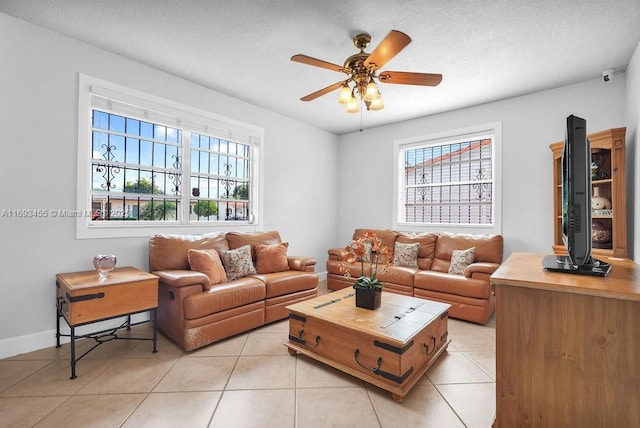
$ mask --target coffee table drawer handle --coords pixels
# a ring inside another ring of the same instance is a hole
[[[318,334],[315,339],[315,344],[313,345],[308,344],[305,339],[303,339],[304,330],[300,329],[298,332],[298,336],[296,336],[290,335],[290,339],[311,349],[315,348],[319,345],[320,337]]]
[[[436,337],[434,336],[432,336],[431,341],[432,348],[430,353],[429,350],[429,344],[426,343],[422,345],[424,346],[426,351],[426,355],[429,356],[433,353],[436,348]]]
[[[381,366],[382,361],[382,357],[378,357],[377,362],[377,367],[373,368],[370,368],[365,366],[358,361],[359,351],[360,353],[359,349],[356,349],[354,353],[355,360],[359,366],[360,365],[363,368],[370,371],[374,372],[374,373],[379,371]]]

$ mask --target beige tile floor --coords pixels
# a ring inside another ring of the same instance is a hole
[[[0,427],[7,427],[254,427],[465,427],[490,427],[495,409],[495,328],[493,319],[485,326],[449,319],[449,335],[452,341],[448,349],[410,392],[403,403],[396,403],[387,392],[301,355],[291,356],[283,344],[288,338],[288,322],[283,320],[186,354],[163,335],[159,336],[158,353],[152,354],[150,342],[122,340],[104,343],[77,363],[77,379],[69,380],[69,345],[49,348],[0,360]],[[150,327],[140,325],[131,331],[131,335],[147,335]],[[78,344],[79,349],[89,344]]]

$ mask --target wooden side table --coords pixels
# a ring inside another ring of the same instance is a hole
[[[60,347],[60,336],[70,337],[71,351],[71,379],[76,378],[76,362],[102,343],[115,339],[146,340],[153,341],[153,353],[157,352],[157,317],[158,295],[158,278],[150,273],[131,267],[116,268],[106,279],[100,279],[96,270],[56,274],[56,347]],[[118,327],[77,335],[75,329],[79,326],[125,316],[126,320]],[[120,337],[115,333],[125,327],[128,331],[133,326],[146,323],[151,322],[153,326],[153,334],[151,338]],[[95,340],[95,345],[76,358],[75,341],[79,338],[89,338]],[[131,315],[150,311],[150,320],[131,324]],[[70,329],[70,334],[60,334],[60,317],[64,318]]]

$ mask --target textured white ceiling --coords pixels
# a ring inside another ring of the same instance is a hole
[[[300,53],[341,65],[347,57],[357,52],[351,40],[359,32],[368,32],[372,37],[368,53],[393,29],[407,33],[414,41],[382,69],[443,74],[443,82],[435,88],[400,85],[379,85],[385,104],[385,110],[362,113],[362,124],[367,128],[521,95],[599,77],[606,68],[624,71],[640,39],[640,0],[457,0],[453,1],[411,0],[322,0],[237,0],[233,1],[213,0],[0,0],[0,12],[19,18],[122,55],[226,94],[338,134],[359,130],[361,114],[349,114],[336,102],[338,90],[311,102],[300,102],[299,98],[343,79],[343,74],[289,61],[292,55]]]

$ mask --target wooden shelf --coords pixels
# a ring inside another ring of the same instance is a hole
[[[593,243],[593,256],[600,257],[628,258],[626,206],[626,151],[625,138],[626,128],[615,128],[588,135],[592,152],[592,159],[598,159],[600,166],[596,173],[599,178],[592,178],[592,188],[598,187],[599,194],[608,199],[612,206],[612,215],[592,215],[592,219],[602,222],[606,227],[611,229],[612,237],[611,243],[603,244]],[[553,193],[554,201],[553,206],[554,226],[553,249],[555,253],[560,254],[566,253],[562,238],[562,157],[564,142],[560,141],[550,145],[553,155]]]

